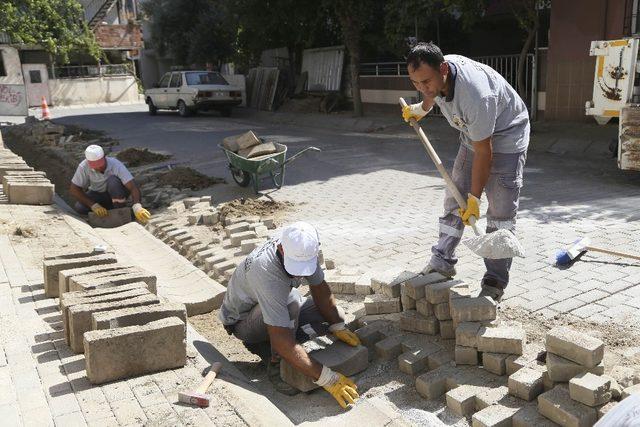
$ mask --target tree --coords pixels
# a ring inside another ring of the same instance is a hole
[[[407,50],[407,37],[418,37],[418,41],[427,40],[425,32],[419,32],[425,24],[434,24],[437,29],[440,15],[444,6],[442,0],[389,0],[385,7],[385,33],[389,41],[396,49],[404,54]],[[438,29],[436,35],[435,41],[439,43]]]
[[[0,32],[5,32],[14,43],[41,45],[62,63],[68,63],[70,53],[75,51],[89,54],[97,60],[102,53],[93,35],[84,19],[84,13],[82,7],[77,0],[0,0]]]
[[[142,5],[143,11],[151,23],[151,42],[161,56],[170,56],[177,64],[186,65],[204,65],[208,63],[217,63],[226,60],[234,54],[235,48],[236,24],[228,9],[226,1],[216,0],[150,0]]]

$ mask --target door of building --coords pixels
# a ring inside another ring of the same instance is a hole
[[[49,105],[53,105],[50,95],[48,81],[48,72],[45,64],[23,64],[22,66],[27,95],[28,105],[30,107],[37,107],[41,106],[41,101],[43,96],[45,97]]]

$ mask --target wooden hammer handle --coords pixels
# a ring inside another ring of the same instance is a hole
[[[207,390],[216,377],[222,366],[222,363],[216,362],[211,365],[211,367],[209,371],[202,381],[198,386],[195,391],[201,394],[206,394]]]
[[[601,248],[590,246],[588,246],[584,248],[589,251],[598,252],[616,256],[638,260],[640,260],[640,256],[614,251],[609,250]]]

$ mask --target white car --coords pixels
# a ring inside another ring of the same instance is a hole
[[[145,98],[151,115],[155,115],[159,109],[177,110],[181,116],[186,117],[200,110],[219,110],[223,116],[228,118],[231,114],[232,108],[242,103],[242,90],[229,84],[220,73],[207,71],[175,71],[166,73],[154,87],[145,91]]]

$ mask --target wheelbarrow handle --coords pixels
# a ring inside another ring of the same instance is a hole
[[[311,146],[304,149],[287,159],[283,164],[283,166],[290,162],[294,160],[303,154],[308,151],[312,151],[321,152],[322,150],[316,147],[312,146]]]

